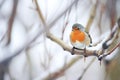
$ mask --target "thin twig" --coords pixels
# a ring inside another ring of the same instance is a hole
[[[106,2],[107,9],[107,13],[110,17],[110,24],[111,30],[113,28],[115,23],[116,17],[116,0],[110,0]]]
[[[116,45],[112,50],[108,52],[108,55],[110,55],[114,50],[120,46],[120,41],[119,44]]]
[[[29,67],[28,65],[29,69],[29,79],[32,80],[32,65],[29,53],[29,48],[27,48],[26,51],[26,56],[27,60]]]
[[[52,28],[55,23],[64,15],[67,11],[71,9],[76,2],[80,0],[74,0],[73,3],[72,3],[64,10],[62,11],[64,12],[62,12],[52,21],[48,23],[47,27],[48,29]],[[39,32],[38,33],[32,40],[31,42],[34,42],[41,34],[45,32],[44,28],[43,30],[42,30]]]
[[[112,31],[112,32],[108,38],[103,44],[103,50],[97,50],[99,51],[91,50],[86,50],[86,55],[89,56],[91,55],[96,56],[98,57],[98,56],[103,54],[104,52],[104,50],[108,49],[108,48],[110,45],[107,45],[108,40],[109,41],[113,39],[111,38],[115,38],[112,36],[115,36],[115,34],[118,29],[118,25],[116,24]],[[61,40],[56,37],[50,33],[46,36],[49,38],[53,41],[54,41],[63,47],[63,49],[68,51],[71,52],[72,50],[72,48],[67,45],[65,44],[67,43],[65,43]],[[84,55],[84,51],[82,50],[77,51],[79,50],[75,50],[75,53],[81,55],[79,54]],[[113,43],[113,41],[111,41],[111,45]],[[109,46],[107,47],[105,46]],[[99,58],[99,59],[100,59],[101,58]]]
[[[37,0],[34,0],[36,5],[39,16],[42,21],[43,24],[46,25],[46,23],[42,13],[38,3]]]
[[[27,42],[26,43],[22,48],[18,48],[20,49],[13,53],[10,53],[10,51],[7,51],[7,53],[12,54],[14,55],[7,56],[2,60],[0,61],[0,65],[5,65],[9,63],[10,60],[11,62],[11,59],[18,55],[24,50],[28,48],[31,43],[39,37],[39,35],[41,35],[42,34],[44,30],[42,31],[37,32],[37,33],[32,39]],[[18,2],[18,0],[13,0],[16,2]]]
[[[101,55],[99,58],[100,60],[109,55],[117,48],[120,46],[120,41],[113,49],[106,54]]]
[[[5,32],[0,40],[0,43],[3,41],[7,33]]]
[[[118,32],[119,31],[119,25],[118,25],[118,21],[115,26],[113,27],[113,29],[112,29],[111,33],[105,42],[103,43],[102,47],[104,51],[106,49],[110,47],[110,44],[112,44],[114,42],[114,40],[119,33]],[[111,43],[108,44],[109,41],[111,41]],[[115,34],[116,33],[116,34]],[[113,40],[112,39],[113,39]],[[112,40],[112,41],[111,40]]]
[[[16,13],[18,2],[18,0],[14,0],[13,2],[14,2],[12,13],[9,20],[8,25],[7,34],[8,40],[6,44],[6,45],[10,45],[9,44],[11,41],[11,37],[12,29],[14,21],[15,15],[16,17]]]
[[[60,13],[53,21],[48,24],[49,26],[50,29],[62,16],[66,13],[66,12],[72,8],[74,4],[78,2],[80,0],[75,0],[64,10],[62,10],[64,11]]]
[[[101,25],[103,13],[105,12],[105,7],[103,3],[101,3],[100,12],[100,17],[98,21],[98,27],[101,35],[102,33],[101,27],[103,27]]]
[[[90,15],[90,17],[86,26],[86,32],[89,32],[90,28],[92,24],[96,14],[96,10],[98,2],[98,0],[97,1],[96,5],[95,3],[94,6],[92,8]]]
[[[39,5],[37,1],[38,0],[35,0],[36,8],[37,6],[37,11],[39,15],[39,17],[41,20],[45,28],[44,29],[44,30],[46,33],[50,31],[48,30],[46,22],[42,13]]]
[[[10,61],[11,59],[19,54],[20,54],[20,52],[24,50],[35,40],[37,40],[35,39],[39,37],[39,34],[40,36],[42,32],[43,34],[44,30],[43,29],[40,33],[40,31],[33,37],[35,38],[33,38],[21,48],[15,52],[13,53],[15,54],[11,55],[3,60],[4,61],[0,61],[0,64],[5,64],[5,63]],[[62,46],[60,47],[64,47],[62,48],[68,51],[71,52],[72,49],[73,48],[69,46],[61,40],[52,35],[47,35],[48,37],[60,45]],[[62,14],[55,18],[57,19],[51,23],[52,24],[48,27],[50,28],[53,26],[50,26],[54,24],[52,23],[56,23],[54,22],[57,21],[66,11],[67,13],[67,9],[68,11],[71,6],[72,8],[73,2],[70,7],[65,10],[64,13],[60,13]],[[93,50],[86,50],[86,52],[88,56],[92,55],[96,55],[94,54],[97,53],[97,51]],[[84,54],[84,51],[82,50],[75,50],[75,53],[81,55],[79,54]],[[113,33],[113,35],[114,35],[114,34]]]
[[[68,24],[68,19],[66,23],[65,21],[62,32],[62,38],[61,39],[63,40],[65,30]]]

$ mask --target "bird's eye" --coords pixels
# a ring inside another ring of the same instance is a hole
[[[79,28],[75,26],[72,28],[75,30],[79,30]]]

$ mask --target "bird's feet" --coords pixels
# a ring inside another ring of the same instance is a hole
[[[86,61],[87,54],[86,53],[86,46],[84,49],[84,61]]]
[[[74,49],[80,50],[84,50],[84,53],[86,53],[86,48],[82,49],[81,49],[74,47],[73,46],[71,54],[74,55]]]
[[[71,54],[74,55],[74,51],[75,47],[73,47],[72,50]]]

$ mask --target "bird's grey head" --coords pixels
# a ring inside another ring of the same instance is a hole
[[[78,29],[77,28],[82,31],[85,31],[85,29],[81,24],[77,23],[75,23],[72,27],[72,29],[76,29],[74,28]]]

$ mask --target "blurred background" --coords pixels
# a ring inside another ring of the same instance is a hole
[[[104,39],[108,38],[112,31],[120,16],[120,0],[0,0],[0,80],[120,80],[120,75],[119,77],[120,71],[120,45],[118,45],[116,49],[109,55],[102,60],[100,66],[100,62],[97,57],[93,56],[88,56],[85,61],[83,55],[71,55],[71,53],[63,48],[63,47],[54,40],[50,39],[47,35],[48,31],[57,38],[62,41],[68,46],[72,47],[71,43],[69,38],[72,26],[75,23],[79,23],[84,26],[91,36],[94,47],[91,47],[90,50],[97,50],[100,48],[96,46],[101,44],[104,40]],[[120,39],[120,30],[115,34],[118,34],[108,49],[108,51],[114,49],[115,45],[119,43]]]

